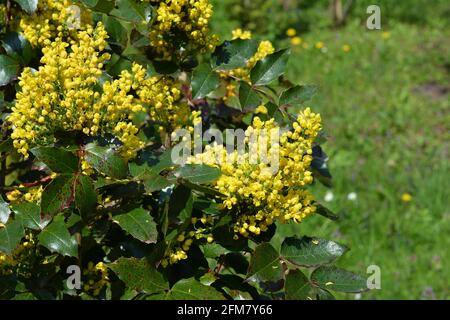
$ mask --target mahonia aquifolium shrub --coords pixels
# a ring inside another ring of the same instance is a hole
[[[327,168],[327,157],[319,145],[323,138],[321,117],[307,106],[307,102],[317,90],[314,85],[293,85],[284,75],[290,50],[277,50],[270,41],[255,41],[249,31],[237,29],[223,42],[209,30],[214,8],[207,0],[134,0],[98,1],[40,0],[1,2],[0,7],[0,84],[1,122],[0,163],[0,298],[33,299],[262,299],[331,299],[333,291],[361,292],[367,288],[365,278],[331,265],[347,248],[333,241],[306,235],[285,238],[280,249],[270,243],[280,224],[299,223],[314,214],[333,219],[337,217],[315,199],[313,186],[318,182],[330,186],[331,176]],[[242,133],[242,148],[220,138],[208,139],[203,133],[208,129],[225,134],[227,128]],[[261,161],[264,151],[274,161]]]

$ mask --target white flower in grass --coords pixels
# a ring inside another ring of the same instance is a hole
[[[334,199],[334,195],[332,191],[327,191],[327,192],[324,197],[324,199],[326,202],[330,202]]]
[[[347,195],[347,199],[351,201],[356,201],[357,199],[357,194],[356,192],[352,192]]]

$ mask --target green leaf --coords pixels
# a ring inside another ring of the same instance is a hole
[[[331,220],[335,221],[339,219],[339,216],[334,213],[330,210],[324,206],[318,203],[314,204],[317,208],[316,213],[325,217]]]
[[[254,251],[251,258],[249,268],[247,275],[247,278],[256,278],[262,281],[276,281],[281,279],[283,275],[283,272],[281,264],[278,253],[272,245],[268,243],[264,243],[257,246]]]
[[[332,241],[304,236],[299,239],[295,237],[286,238],[283,242],[281,248],[281,256],[288,260],[290,262],[297,265],[310,267],[330,263],[337,259],[345,253],[347,249],[346,247]]]
[[[51,252],[58,253],[65,256],[78,257],[78,245],[76,240],[74,236],[71,236],[64,221],[64,216],[61,215],[54,218],[52,222],[38,235],[38,239],[40,244],[50,250]]]
[[[151,20],[151,16],[152,12],[146,4],[132,0],[116,0],[116,9],[112,10],[110,14],[124,20],[135,23],[148,22]]]
[[[187,180],[192,183],[197,184],[203,184],[212,182],[216,180],[221,176],[221,172],[219,168],[214,167],[206,165],[201,165],[187,164],[175,170],[175,176],[180,177]]]
[[[153,175],[161,173],[162,171],[170,168],[174,166],[174,164],[172,161],[171,149],[169,149],[160,155],[156,155],[155,153],[150,150],[144,150],[140,152],[137,159],[129,164],[130,174],[134,177],[139,179],[144,177],[148,175]]]
[[[38,159],[44,163],[53,171],[59,173],[72,173],[78,171],[78,159],[72,152],[65,150],[61,148],[53,147],[36,147],[30,150]]]
[[[37,204],[28,202],[25,202],[13,205],[12,204],[12,209],[15,213],[16,219],[21,221],[23,226],[30,229],[35,230],[42,230],[48,225],[49,221],[45,219],[41,219],[40,213],[41,209]]]
[[[15,78],[19,71],[19,63],[15,60],[5,55],[0,55],[0,86],[3,86],[9,83]]]
[[[156,243],[158,235],[156,224],[148,211],[141,208],[137,208],[125,214],[117,215],[113,217],[113,221],[117,223],[121,228],[131,234],[135,238],[143,242],[148,243]]]
[[[125,21],[123,23],[116,18],[108,15],[102,15],[102,21],[104,25],[109,37],[108,41],[112,43],[120,46],[125,49],[129,38],[130,31]]]
[[[252,56],[257,52],[258,46],[258,42],[254,40],[245,40],[238,39],[230,41],[225,41],[221,46],[217,47],[213,55],[214,64],[216,69],[223,70],[230,70],[245,67]]]
[[[0,228],[0,251],[9,255],[14,251],[24,235],[24,229],[22,225],[21,221],[13,221],[2,228]]]
[[[96,12],[109,13],[115,6],[115,1],[113,0],[82,0],[83,4],[91,10]]]
[[[126,162],[117,154],[115,150],[110,147],[100,146],[94,143],[91,143],[85,146],[86,155],[85,158],[88,163],[94,168],[101,173],[105,174],[105,175],[115,179],[122,179],[127,176],[128,170]]]
[[[322,266],[313,271],[311,275],[311,281],[312,281],[319,286],[324,289],[342,292],[349,292],[353,293],[362,292],[368,290],[367,285],[367,280],[363,277],[359,275],[343,269],[333,266]]]
[[[171,300],[223,300],[225,299],[223,295],[212,287],[210,286],[204,285],[198,281],[194,278],[190,278],[186,279],[183,279],[179,281],[173,286],[168,295]]]
[[[89,177],[84,175],[80,175],[76,178],[75,185],[75,204],[81,215],[84,219],[89,219],[95,212],[96,207],[97,203],[97,196],[92,179]]]
[[[21,7],[24,11],[31,15],[32,14],[37,10],[38,0],[15,0]]]
[[[163,277],[155,268],[152,264],[145,259],[129,258],[122,257],[107,266],[125,283],[127,287],[137,291],[147,293],[147,294],[158,293],[169,289],[169,286],[167,282]]]
[[[74,185],[75,177],[71,175],[59,175],[48,184],[44,190],[42,194],[41,203],[41,215],[43,216],[47,215],[52,216],[62,211],[70,206],[74,199]]]
[[[241,82],[239,90],[239,100],[241,108],[241,110],[252,110],[254,109],[261,104],[261,99],[257,93],[252,89],[252,87],[245,82]]]
[[[268,84],[277,78],[285,72],[286,65],[289,57],[290,51],[286,49],[276,52],[257,62],[257,63],[251,72],[251,80],[253,85],[264,85]]]
[[[192,97],[194,100],[203,98],[213,91],[218,87],[219,83],[219,76],[213,71],[209,65],[205,63],[201,65],[193,71],[191,82],[192,90]]]
[[[148,174],[143,177],[142,178],[143,182],[146,192],[150,193],[153,192],[162,190],[167,187],[171,186],[173,183],[164,177],[158,174]]]
[[[28,41],[23,35],[16,32],[9,32],[5,37],[2,42],[4,48],[7,54],[11,57],[19,61],[24,65],[29,63],[32,57],[32,47]]]
[[[289,273],[287,274],[284,287],[285,289],[286,300],[306,300],[307,298],[311,298],[310,293],[312,287],[307,277],[299,270],[289,270]]]
[[[320,288],[318,288],[317,293],[317,300],[336,300],[336,298],[328,291],[324,289]]]
[[[311,99],[313,95],[317,92],[318,88],[314,85],[298,85],[288,89],[281,94],[280,101],[280,105],[289,105],[302,104],[307,101]]]
[[[6,203],[1,195],[0,196],[0,223],[5,224],[6,224],[9,218],[11,211],[7,202]]]

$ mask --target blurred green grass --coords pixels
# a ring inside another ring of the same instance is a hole
[[[318,84],[321,90],[308,105],[322,114],[324,128],[330,139],[323,147],[330,157],[329,165],[334,176],[333,201],[324,202],[327,189],[318,185],[312,189],[316,197],[342,216],[339,222],[329,221],[320,216],[311,217],[299,225],[279,225],[279,233],[272,241],[279,246],[282,237],[295,234],[313,235],[335,240],[349,246],[351,250],[339,261],[337,265],[365,274],[367,266],[374,264],[381,268],[381,289],[362,294],[362,299],[450,299],[449,285],[450,273],[449,263],[450,231],[448,146],[450,127],[449,71],[450,33],[433,25],[418,25],[395,21],[380,31],[369,31],[357,20],[339,30],[320,28],[301,35],[303,44],[293,47],[288,76],[293,81],[305,84]],[[404,193],[410,193],[413,199],[409,202],[401,201]],[[354,299],[356,295],[342,295],[338,298]],[[319,41],[324,43],[323,49],[317,49],[315,45]],[[347,199],[350,193],[356,193],[356,200]],[[279,45],[289,45],[289,39],[280,41]],[[344,44],[350,46],[350,52],[343,51]],[[302,47],[307,42],[308,50]]]

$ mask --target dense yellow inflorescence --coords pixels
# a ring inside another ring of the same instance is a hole
[[[252,125],[245,131],[247,144],[251,135],[257,136],[261,145],[266,144],[269,157],[277,154],[279,161],[278,170],[273,174],[270,162],[265,163],[257,159],[260,150],[239,154],[236,150],[230,156],[223,145],[216,145],[205,149],[204,153],[193,156],[188,162],[193,163],[202,163],[220,167],[222,175],[215,183],[215,188],[226,197],[223,202],[224,207],[231,209],[239,207],[240,213],[234,228],[236,235],[248,236],[252,234],[257,235],[267,230],[269,226],[277,220],[283,223],[290,221],[298,222],[315,212],[314,199],[306,187],[313,182],[312,172],[309,170],[312,159],[312,149],[313,143],[321,128],[321,116],[312,112],[308,108],[299,114],[297,121],[293,123],[293,129],[280,134],[279,143],[270,143],[268,134],[264,135],[260,134],[263,129],[268,133],[273,129],[278,129],[274,119],[263,122],[256,116]]]
[[[214,49],[218,42],[218,37],[215,35],[210,35],[209,22],[213,12],[212,6],[208,0],[142,0],[154,6],[155,16],[150,32],[150,44],[161,58],[167,59],[171,59],[174,52],[180,49],[187,49],[185,45],[189,45],[190,50],[203,52]],[[179,40],[185,37],[186,43],[180,45]]]
[[[133,82],[128,71],[123,71],[119,79],[104,82],[101,91],[97,90],[104,63],[111,57],[108,53],[100,54],[105,49],[107,34],[102,25],[98,24],[97,28],[87,27],[85,31],[79,31],[77,41],[65,42],[59,37],[48,46],[43,48],[42,66],[36,71],[26,68],[21,75],[19,84],[22,90],[17,95],[16,103],[8,120],[12,124],[13,130],[11,136],[14,142],[14,147],[27,158],[29,148],[36,144],[48,144],[54,142],[54,134],[58,131],[79,131],[92,136],[104,133],[112,133],[123,142],[122,153],[126,158],[133,157],[137,149],[143,145],[136,136],[138,129],[131,122],[134,113],[142,111],[143,107],[131,93]]]
[[[82,10],[71,1],[67,0],[40,0],[38,3],[38,9],[33,15],[21,14],[20,27],[23,31],[24,35],[33,46],[45,46],[50,44],[55,38],[76,37],[76,30],[81,28],[91,21],[89,12]]]

